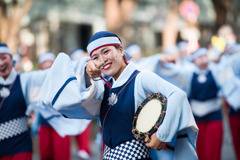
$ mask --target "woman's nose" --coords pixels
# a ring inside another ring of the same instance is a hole
[[[102,54],[99,58],[100,62],[105,62],[106,60],[106,59]]]

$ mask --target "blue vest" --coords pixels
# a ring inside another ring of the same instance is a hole
[[[18,75],[13,86],[12,87],[10,91],[10,95],[5,99],[3,104],[0,110],[0,125],[3,124],[7,124],[4,122],[8,122],[11,120],[19,118],[26,117],[25,112],[27,107],[25,101],[21,87],[20,80],[20,76]],[[30,133],[27,129],[27,131],[12,137],[6,139],[0,140],[0,157],[4,156],[13,155],[17,153],[26,152],[32,152],[32,143]],[[11,85],[5,85],[5,86],[1,84],[0,88],[5,87],[9,87]],[[2,101],[2,97],[0,97],[0,101]],[[17,129],[13,127],[12,127],[12,129]]]
[[[207,79],[206,80],[204,83],[200,83],[198,80],[198,76],[200,76],[196,73],[194,73],[193,76],[192,80],[191,85],[190,99],[192,99],[200,101],[204,101],[212,99],[217,97],[218,90],[219,90],[214,79],[211,71],[209,71],[206,76]],[[206,122],[216,120],[220,120],[222,119],[221,110],[220,110],[213,112],[208,114],[208,115],[202,117],[194,116],[197,123],[198,122]]]
[[[134,92],[135,78],[137,77],[131,78],[136,75],[139,71],[134,71],[132,75],[130,77],[126,83],[119,87],[110,89],[105,85],[104,99],[103,100],[101,105],[100,114],[100,119],[103,129],[103,140],[106,145],[111,148],[113,148],[124,142],[134,139],[135,139],[131,131],[132,129],[132,123],[135,112],[135,105]],[[117,95],[119,92],[124,86],[126,86],[125,87],[118,96],[116,102],[111,108],[108,113],[107,112],[109,108],[110,107],[109,100],[108,100],[111,95]],[[103,121],[106,114],[106,112],[108,114],[107,115],[103,124]],[[131,81],[129,82],[130,79],[132,79]]]

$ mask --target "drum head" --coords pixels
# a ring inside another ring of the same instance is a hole
[[[140,104],[140,105],[136,112],[133,120],[132,127],[133,128],[132,132],[135,138],[139,140],[143,140],[147,137],[149,137],[154,133],[155,133],[162,122],[164,118],[166,110],[166,98],[165,98],[159,93],[155,93],[150,95]]]

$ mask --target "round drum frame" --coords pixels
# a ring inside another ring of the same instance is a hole
[[[137,110],[133,119],[132,126],[132,132],[135,138],[138,140],[146,141],[147,138],[148,140],[150,136],[156,132],[158,128],[161,124],[162,123],[165,116],[167,104],[167,99],[160,93],[154,93],[150,95],[139,105],[139,106]],[[154,99],[160,100],[162,109],[160,114],[159,117],[156,122],[149,131],[145,132],[141,132],[136,128],[137,122],[138,117],[143,108],[149,101],[153,100]]]

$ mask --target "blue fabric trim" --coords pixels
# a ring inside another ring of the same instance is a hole
[[[52,102],[52,106],[53,106],[61,93],[68,83],[72,81],[73,80],[77,80],[76,77],[72,77],[68,79],[59,90],[55,96]]]
[[[53,115],[45,119],[47,121],[51,120],[53,118],[58,117],[62,117],[59,115]]]

